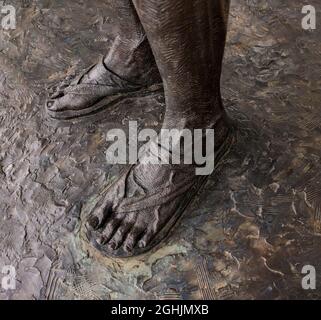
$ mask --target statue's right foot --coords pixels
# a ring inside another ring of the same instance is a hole
[[[84,229],[88,240],[99,252],[108,257],[125,258],[136,256],[148,251],[164,240],[177,223],[196,195],[207,180],[208,175],[196,175],[196,164],[155,164],[147,163],[154,156],[158,158],[162,151],[162,146],[159,140],[154,147],[148,147],[147,152],[143,153],[136,165],[131,166],[113,183],[106,189],[106,193],[100,200],[87,217],[87,222]],[[211,128],[215,130],[216,135],[215,142],[215,170],[228,153],[235,141],[235,135],[234,128],[230,126],[225,117],[219,117]],[[182,155],[188,149],[192,149],[190,144],[186,150],[182,150]]]
[[[96,113],[122,98],[142,90],[147,89],[153,85],[161,82],[156,66],[147,71],[142,77],[145,81],[137,82],[125,79],[108,68],[103,60],[91,67],[82,75],[68,84],[64,83],[59,87],[55,91],[49,98],[46,103],[48,113],[52,118],[66,120],[80,117]]]

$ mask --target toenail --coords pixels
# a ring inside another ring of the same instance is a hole
[[[87,226],[92,227],[90,228],[96,229],[98,227],[99,223],[99,219],[97,217],[93,216],[92,216],[88,218],[87,222]]]
[[[141,241],[138,243],[138,247],[141,248],[145,248],[146,246],[146,242],[145,241]]]
[[[47,107],[50,109],[54,104],[52,101],[48,101],[50,102],[47,102]]]
[[[103,245],[106,244],[106,240],[108,240],[103,236],[100,237],[96,239],[98,240],[96,240],[99,245]]]
[[[97,238],[96,241],[98,245],[102,245],[103,244],[103,240],[100,236],[100,238]]]

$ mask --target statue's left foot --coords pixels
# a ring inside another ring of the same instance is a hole
[[[111,257],[127,257],[136,256],[150,250],[165,238],[172,229],[194,197],[206,181],[208,176],[196,176],[194,165],[179,164],[173,165],[145,164],[141,162],[133,166],[117,181],[109,187],[105,196],[89,216],[86,225],[86,233],[89,241],[104,255]],[[215,156],[215,167],[219,164],[220,159],[225,155],[230,148],[234,139],[233,131],[223,124],[221,135],[221,141],[217,141]]]
[[[145,70],[146,74],[141,75],[150,80],[149,81],[138,83],[123,78],[112,71],[108,68],[103,60],[91,67],[83,74],[69,84],[68,80],[55,90],[46,103],[49,116],[56,119],[63,120],[68,120],[94,114],[104,109],[123,98],[140,91],[146,89],[154,84],[161,82],[157,69],[153,67],[149,70]]]

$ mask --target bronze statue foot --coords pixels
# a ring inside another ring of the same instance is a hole
[[[182,164],[176,165],[143,164],[141,160],[137,165],[131,167],[114,183],[108,189],[105,195],[90,214],[85,225],[87,238],[95,248],[108,257],[118,257],[122,258],[136,256],[148,251],[161,242],[169,233],[178,221],[185,210],[207,180],[208,176],[199,176],[195,174],[195,166]],[[224,126],[224,136],[220,142],[215,154],[215,169],[219,164],[221,159],[226,155],[234,141],[234,131]]]
[[[158,83],[160,88],[161,80],[157,69],[152,67],[141,76],[141,79],[128,80],[110,70],[102,59],[98,64],[92,66],[88,69],[80,76],[69,84],[63,83],[49,98],[46,103],[47,110],[50,117],[61,120],[68,120],[94,114],[114,103],[124,98],[134,94],[144,94],[153,85]]]

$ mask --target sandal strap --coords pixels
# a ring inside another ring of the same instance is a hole
[[[120,213],[126,213],[138,211],[148,208],[160,206],[167,203],[172,201],[194,188],[199,189],[200,183],[207,179],[207,176],[192,176],[192,177],[184,179],[184,181],[174,185],[172,184],[163,188],[162,190],[155,191],[151,194],[146,196],[146,195],[135,197],[127,198],[123,198],[119,204],[114,208],[115,212]],[[218,149],[215,154],[215,161],[218,165],[221,160],[230,149],[235,141],[235,134],[233,126],[229,132],[227,137],[222,145]],[[131,169],[130,168],[125,176],[125,182],[127,179],[129,174]]]
[[[113,85],[93,84],[77,84],[79,85],[70,86],[63,91],[67,94],[82,95],[103,95],[107,93],[110,93],[110,89],[113,88],[117,88]]]
[[[149,208],[163,205],[174,200],[188,191],[195,183],[195,177],[187,179],[177,184],[164,187],[161,191],[145,196],[126,198],[122,199],[121,203],[113,210],[118,213],[126,213],[143,210]]]
[[[104,62],[104,57],[98,63],[93,65],[88,68],[80,75],[70,83],[67,87],[62,89],[63,92],[78,95],[90,95],[94,94],[101,95],[109,94],[111,88],[116,88],[119,93],[119,89],[123,88],[126,92],[130,86],[133,90],[136,90],[142,86],[133,82],[125,79],[115,73],[106,66]],[[108,78],[106,75],[106,81],[102,83],[96,84],[87,84],[81,83],[82,79],[91,71],[95,68],[99,68],[103,69],[108,74]]]

